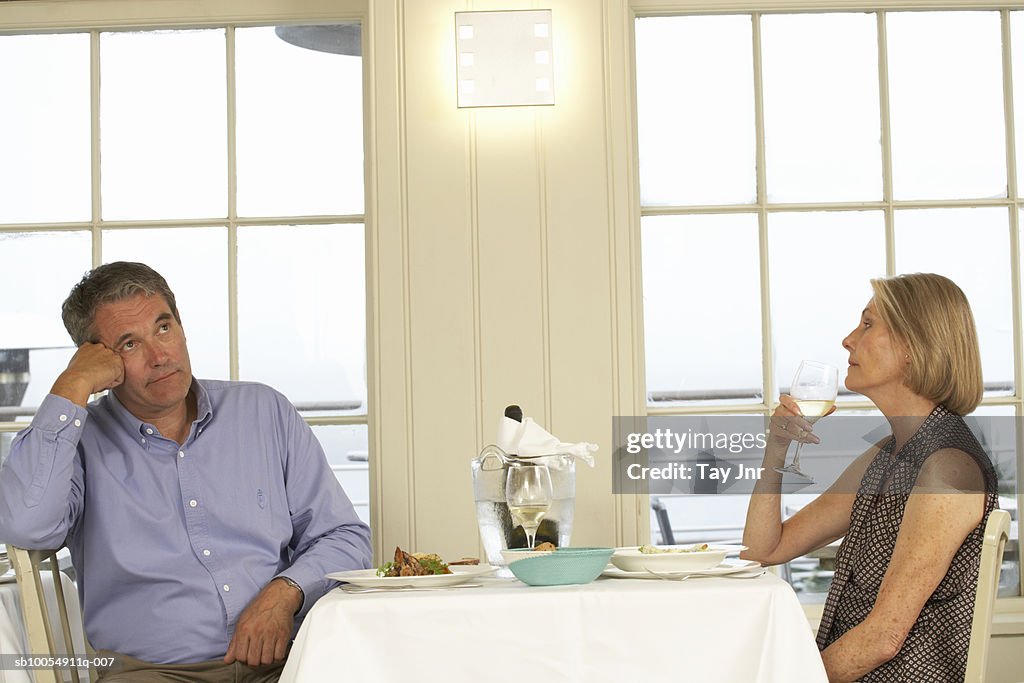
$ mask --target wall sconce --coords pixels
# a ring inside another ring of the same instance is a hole
[[[457,78],[458,84],[458,107],[554,105],[551,24],[551,10],[514,10],[502,11],[455,12]]]

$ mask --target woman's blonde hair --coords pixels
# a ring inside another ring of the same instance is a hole
[[[965,415],[973,411],[982,399],[983,381],[979,346],[974,319],[967,298],[959,287],[947,277],[930,273],[915,273],[871,280],[876,309],[910,359],[906,380],[907,386],[917,394],[942,404],[955,413]]]

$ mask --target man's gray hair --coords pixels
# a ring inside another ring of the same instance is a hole
[[[62,317],[65,327],[77,347],[87,342],[97,342],[92,328],[96,311],[100,306],[142,294],[147,295],[159,294],[165,299],[180,326],[181,322],[174,295],[163,277],[147,265],[140,263],[119,261],[102,265],[86,273],[78,284],[74,286],[62,306]]]

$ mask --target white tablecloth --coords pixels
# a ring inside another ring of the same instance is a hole
[[[12,579],[5,583],[0,583],[0,654],[9,655],[18,655],[28,653],[21,609],[21,601],[16,584]],[[75,652],[81,654],[85,653],[82,626],[82,621],[77,591],[72,581],[65,574],[61,574],[62,586],[68,606],[69,619],[72,625],[72,638],[75,644]],[[64,648],[64,640],[56,610],[56,600],[52,579],[49,573],[45,571],[41,576],[51,615],[55,644],[58,652],[67,652]],[[0,683],[31,683],[31,679],[27,670],[12,668],[6,669],[0,668]]]
[[[827,681],[808,621],[790,586],[769,573],[755,579],[693,578],[682,582],[604,578],[583,586],[531,587],[514,580],[486,579],[483,587],[419,592],[345,593],[337,589],[324,596],[310,611],[295,641],[281,679],[282,683],[318,683],[329,680],[368,681],[450,680],[524,683],[528,681],[692,681],[702,683],[811,683]]]

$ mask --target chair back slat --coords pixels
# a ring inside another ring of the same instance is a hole
[[[28,550],[8,545],[8,555],[16,574],[29,654],[50,657],[65,657],[75,655],[72,627],[55,550]],[[51,573],[65,651],[57,652],[52,621],[42,581],[42,573],[47,563]],[[65,683],[67,673],[73,683],[82,683],[77,667],[72,666],[60,667],[55,664],[52,668],[34,669],[35,683]],[[95,668],[90,665],[89,680],[99,680]],[[92,649],[86,644],[86,655],[92,657]]]
[[[1010,523],[1010,514],[1003,510],[993,510],[989,515],[985,529],[974,608],[965,679],[965,683],[984,683],[989,651],[992,616],[999,583],[999,578],[1005,546],[1008,538]]]
[[[70,622],[58,563],[55,552],[49,559],[49,564],[53,582],[63,638],[69,655],[73,653],[73,643]],[[77,667],[71,665],[69,669],[73,683],[81,683]]]

